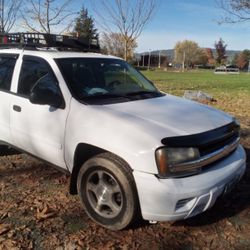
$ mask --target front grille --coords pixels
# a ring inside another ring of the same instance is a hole
[[[240,133],[240,129],[239,125],[234,122],[232,122],[224,126],[211,130],[202,133],[183,136],[169,137],[168,137],[161,140],[162,144],[167,146],[168,147],[194,147],[199,148],[201,155],[203,156],[224,147],[225,146],[231,143],[237,139],[239,137]]]
[[[212,141],[205,145],[201,145],[198,147],[200,152],[200,155],[203,156],[204,156],[220,149],[232,143],[238,139],[240,135],[239,136],[239,131],[235,131],[232,133],[230,133],[221,138],[218,139],[214,141]]]

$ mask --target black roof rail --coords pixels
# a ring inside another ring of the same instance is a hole
[[[67,51],[67,50],[72,51],[97,52],[100,52],[100,47],[97,39],[88,39],[84,37],[80,37],[64,35],[51,34],[41,33],[9,33],[7,34],[0,34],[0,48],[12,48],[29,49],[54,48],[60,51],[60,50]]]

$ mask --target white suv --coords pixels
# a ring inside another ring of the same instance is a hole
[[[164,221],[186,219],[209,209],[221,195],[227,192],[240,180],[245,170],[245,153],[239,142],[239,125],[236,119],[222,112],[201,104],[160,92],[149,80],[124,61],[118,58],[94,53],[73,52],[31,49],[1,49],[0,55],[0,139],[2,143],[10,145],[71,173],[70,193],[79,195],[86,212],[93,220],[107,228],[117,230],[125,228],[141,214],[143,219],[153,221]]]

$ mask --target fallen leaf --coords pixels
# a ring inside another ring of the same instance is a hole
[[[46,206],[41,210],[38,208],[37,207],[37,212],[36,217],[39,222],[41,221],[55,216],[55,212],[50,209],[48,205],[44,205]]]
[[[11,228],[10,224],[0,224],[0,235],[2,235],[8,232]]]
[[[15,231],[14,230],[10,230],[7,235],[9,237],[7,238],[11,238],[15,235]]]
[[[0,215],[0,220],[2,220],[6,218],[7,216],[8,218],[8,212],[6,212]]]
[[[8,250],[9,249],[13,250],[17,250],[21,249],[15,246],[16,244],[16,242],[12,240],[9,239],[5,241],[0,245],[0,249],[3,250],[1,249],[6,250],[4,249]]]

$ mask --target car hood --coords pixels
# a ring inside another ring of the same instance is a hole
[[[149,126],[152,133],[152,125],[157,132],[165,136],[187,135],[200,133],[220,127],[232,122],[233,117],[223,112],[203,104],[178,97],[170,95],[166,95],[162,97],[154,98],[122,103],[117,104],[105,105],[106,109],[115,114],[120,116],[124,115],[126,117],[126,122],[129,120],[140,124],[141,129],[149,130]],[[129,117],[133,117],[135,119],[127,119]]]
[[[80,141],[86,145],[92,145],[114,154],[125,160],[132,169],[139,171],[156,174],[158,171],[155,161],[155,150],[164,145],[162,140],[171,137],[197,134],[218,128],[231,123],[234,118],[222,112],[201,104],[177,97],[166,95],[166,96],[154,98],[107,105],[83,105],[73,99],[70,106],[71,112],[69,113],[65,138],[67,144],[67,148],[73,150],[66,157],[69,166],[73,165],[74,153],[74,149],[78,147]]]

